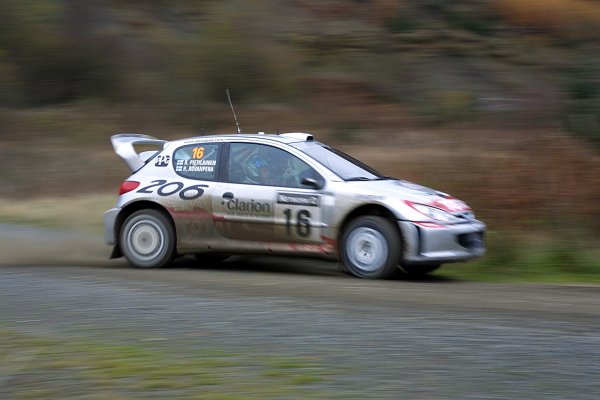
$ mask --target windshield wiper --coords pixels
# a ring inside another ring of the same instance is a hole
[[[374,178],[370,178],[362,176],[358,176],[356,177],[352,177],[344,180],[347,181],[365,181],[384,180],[396,180],[398,179],[390,176],[379,176]]]

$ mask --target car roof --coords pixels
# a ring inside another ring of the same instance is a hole
[[[213,142],[230,142],[238,140],[261,143],[268,143],[270,142],[288,144],[313,140],[313,136],[306,133],[297,133],[269,134],[259,133],[257,134],[224,134],[200,136],[175,140],[169,143],[176,146],[189,144]]]

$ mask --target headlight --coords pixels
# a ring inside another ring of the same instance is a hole
[[[463,220],[445,211],[438,208],[421,204],[409,203],[415,210],[435,221],[449,223],[462,222]]]

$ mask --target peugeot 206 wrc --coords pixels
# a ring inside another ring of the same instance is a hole
[[[121,184],[117,206],[104,214],[105,241],[114,246],[111,258],[123,256],[135,267],[161,267],[169,265],[176,255],[195,254],[199,262],[214,262],[232,255],[255,254],[299,255],[338,260],[345,271],[362,278],[387,278],[399,271],[414,275],[422,275],[437,269],[441,264],[468,260],[485,254],[484,234],[485,225],[477,220],[467,204],[444,193],[402,180],[385,176],[341,151],[314,140],[312,135],[304,133],[266,134],[260,133],[193,137],[169,142],[138,134],[121,134],[110,137],[114,149],[134,173]],[[138,152],[135,146],[156,146],[159,150]]]

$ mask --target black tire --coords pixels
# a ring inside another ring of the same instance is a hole
[[[423,277],[436,270],[442,265],[438,264],[430,264],[420,265],[417,264],[413,265],[400,265],[400,267],[405,274],[409,276],[414,278]]]
[[[401,242],[399,232],[390,221],[384,218],[376,216],[362,216],[351,221],[342,234],[340,250],[340,258],[343,265],[352,275],[362,278],[379,279],[389,278],[398,272],[398,267],[401,251]]]
[[[171,222],[161,211],[149,209],[135,212],[127,218],[121,230],[119,243],[122,252],[125,257],[133,266],[141,268],[156,268],[163,267],[171,263],[175,254],[175,238],[174,229]]]

